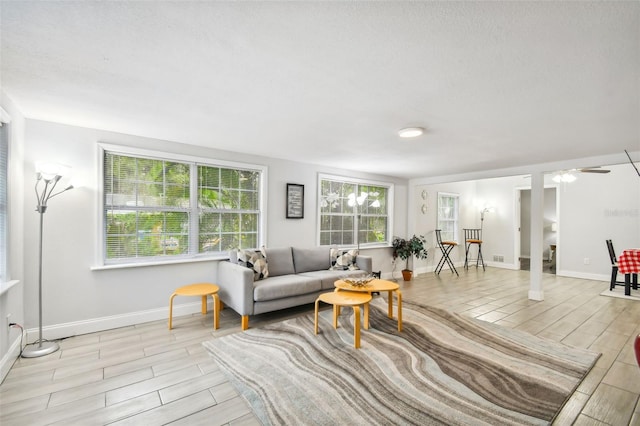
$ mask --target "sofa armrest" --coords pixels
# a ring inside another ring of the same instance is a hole
[[[217,274],[217,279],[216,284],[220,287],[219,294],[220,300],[239,314],[244,316],[253,314],[253,293],[254,275],[252,270],[243,266],[226,261],[222,261],[218,263]]]
[[[359,268],[360,269],[367,272],[368,273],[372,273],[372,257],[370,256],[366,256],[358,255],[356,258],[356,264]]]

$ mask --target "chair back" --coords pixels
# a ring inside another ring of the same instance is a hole
[[[442,244],[441,231],[440,229],[436,229],[435,232],[436,236],[436,240],[438,244],[439,247],[442,247]]]
[[[465,228],[464,231],[464,235],[465,241],[473,240],[480,241],[482,240],[482,230],[480,229],[469,229]]]
[[[612,240],[611,239],[607,239],[606,242],[610,258],[611,264],[613,265],[617,263],[617,257],[616,257],[612,242]]]

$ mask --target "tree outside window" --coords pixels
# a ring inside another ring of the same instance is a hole
[[[173,258],[205,253],[221,253],[236,248],[257,248],[260,242],[260,183],[262,171],[258,170],[232,168],[166,159],[132,156],[106,151],[104,159],[105,262],[159,258]]]

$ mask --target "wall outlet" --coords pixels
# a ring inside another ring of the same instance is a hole
[[[584,258],[584,265],[589,265],[590,263],[590,259],[588,258]]]

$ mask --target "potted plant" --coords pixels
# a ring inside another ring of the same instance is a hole
[[[420,259],[426,259],[428,254],[427,250],[424,246],[426,242],[424,236],[419,236],[413,235],[411,239],[406,239],[395,237],[392,242],[393,250],[393,256],[394,260],[399,258],[405,261],[405,269],[402,270],[403,278],[406,282],[412,280],[412,270],[409,269],[409,259],[414,256]]]

